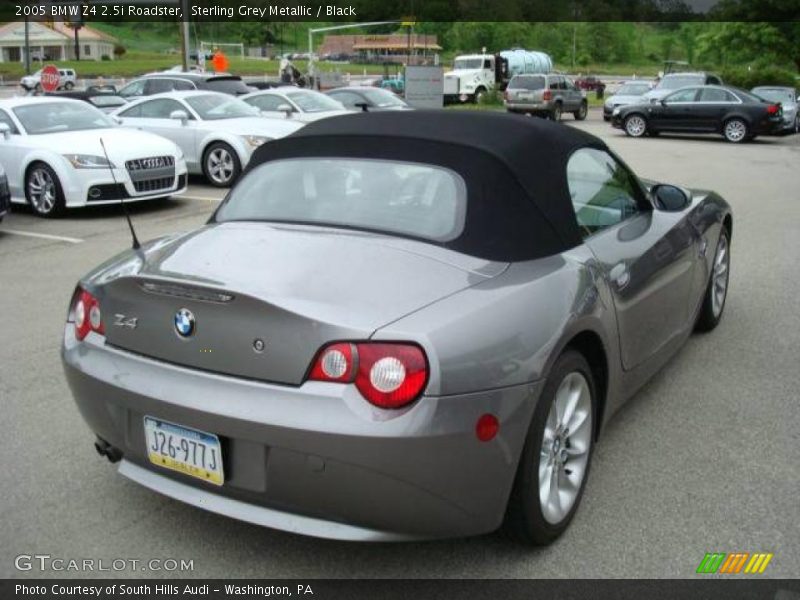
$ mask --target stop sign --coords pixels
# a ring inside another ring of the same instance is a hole
[[[56,66],[52,65],[47,65],[42,69],[41,76],[41,85],[43,90],[47,92],[52,92],[58,90],[60,79],[60,75]]]

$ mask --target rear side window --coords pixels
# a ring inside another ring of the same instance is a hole
[[[521,89],[533,91],[543,89],[545,85],[545,78],[542,76],[514,76],[507,87],[514,89]]]
[[[217,215],[217,221],[267,221],[315,224],[391,233],[441,242],[453,240],[463,232],[466,210],[466,184],[458,174],[446,168],[430,165],[389,160],[326,158],[303,158],[267,162],[253,169],[232,191]]]
[[[584,148],[576,151],[570,158],[567,165],[567,177],[570,194],[579,227],[585,237],[621,222],[639,212],[637,198],[641,193],[629,172],[607,152],[591,148]]]
[[[723,89],[715,88],[704,88],[701,93],[700,97],[700,101],[705,102],[737,102],[737,99],[729,92]]]

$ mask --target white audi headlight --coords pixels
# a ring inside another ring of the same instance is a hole
[[[264,136],[248,135],[242,137],[250,146],[254,147],[258,147],[263,144],[275,138],[273,138]]]
[[[101,156],[82,154],[67,154],[63,156],[77,169],[90,169],[111,168],[115,168],[113,163],[109,162],[105,157]]]

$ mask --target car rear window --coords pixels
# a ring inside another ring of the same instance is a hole
[[[215,217],[217,221],[261,221],[324,225],[389,233],[441,242],[454,240],[463,231],[466,209],[466,184],[458,174],[446,168],[432,165],[381,159],[298,158],[267,162],[253,169],[233,189]]]
[[[542,76],[515,76],[510,80],[508,87],[512,89],[537,90],[543,89],[545,86],[545,78]]]

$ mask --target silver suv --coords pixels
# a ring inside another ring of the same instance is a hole
[[[59,82],[58,89],[71,90],[76,86],[77,80],[77,76],[74,69],[59,68]],[[41,92],[42,90],[41,81],[42,69],[40,69],[32,74],[21,78],[20,85],[28,92],[32,91]]]
[[[571,112],[578,121],[586,118],[588,110],[588,102],[584,92],[578,89],[572,80],[561,74],[549,73],[551,74],[533,74],[517,75],[512,78],[505,91],[504,96],[506,109],[510,112],[544,116],[556,121],[560,120],[563,112]]]

